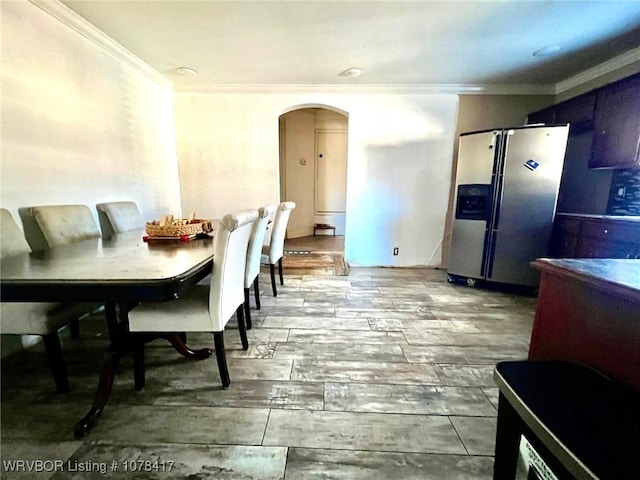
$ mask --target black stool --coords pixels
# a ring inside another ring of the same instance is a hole
[[[514,479],[518,460],[520,441],[522,434],[544,462],[558,479],[596,479],[605,480],[640,479],[640,393],[630,387],[615,381],[592,368],[570,362],[532,361],[498,362],[494,372],[494,379],[500,391],[494,467],[494,480]]]

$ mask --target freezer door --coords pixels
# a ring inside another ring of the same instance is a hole
[[[484,132],[460,136],[456,181],[456,194],[452,227],[450,255],[448,265],[448,273],[464,277],[477,279],[483,277],[483,251],[486,247],[485,239],[487,231],[487,219],[490,212],[490,204],[486,215],[476,215],[478,202],[492,202],[492,177],[494,173],[494,160],[499,144],[499,132]]]
[[[511,130],[507,133],[502,177],[498,177],[496,203],[498,207],[491,226],[491,241],[489,247],[489,260],[487,270],[487,280],[527,286],[537,286],[539,278],[538,272],[530,266],[530,262],[539,257],[547,256],[568,135],[568,126],[536,127]]]

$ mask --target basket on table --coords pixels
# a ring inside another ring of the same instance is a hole
[[[146,222],[145,228],[149,237],[179,238],[188,237],[193,237],[197,235],[210,233],[213,229],[211,220],[196,219],[195,214],[191,213],[188,219],[173,219],[173,215],[168,215],[164,217],[159,221],[155,220],[151,222]]]

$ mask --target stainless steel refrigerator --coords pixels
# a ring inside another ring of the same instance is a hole
[[[450,254],[448,265],[449,282],[464,281],[472,285],[478,280],[525,286],[538,286],[539,273],[529,265],[535,258],[548,256],[549,246],[568,135],[568,125],[555,126],[527,126],[496,130],[465,133],[460,136],[459,144]]]

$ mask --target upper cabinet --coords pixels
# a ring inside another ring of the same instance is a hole
[[[593,92],[578,96],[556,105],[554,122],[560,124],[570,123],[570,132],[574,134],[593,128],[593,123],[596,100],[596,94]]]
[[[588,162],[589,168],[634,168],[640,166],[640,73],[530,114],[527,118],[527,123],[570,123],[570,136],[588,132],[594,132],[590,155]]]
[[[547,124],[551,124],[555,123],[555,105],[532,113],[527,116],[527,124],[536,124],[540,123]]]
[[[595,111],[594,132],[591,158],[589,164],[590,168],[630,168],[640,166],[640,155],[639,151],[640,139],[640,75],[636,75],[627,79],[599,90],[597,94],[597,106]]]

